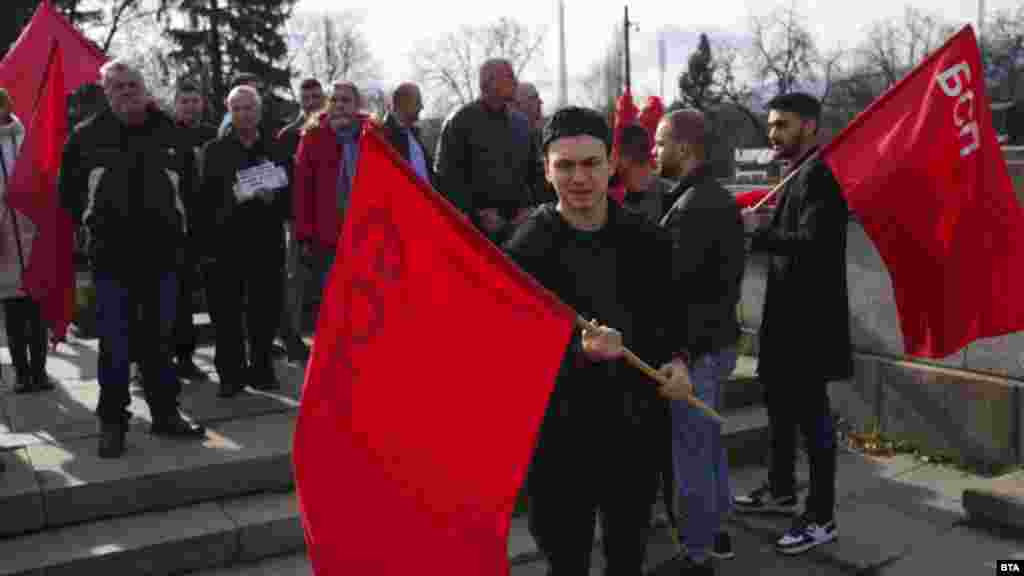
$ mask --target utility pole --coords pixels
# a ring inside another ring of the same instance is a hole
[[[631,74],[630,51],[629,35],[630,31],[631,23],[629,19],[628,5],[626,5],[624,9],[624,51],[625,73],[625,90],[631,94]]]
[[[567,73],[566,50],[565,11],[564,0],[558,0],[558,7],[559,47],[559,65],[558,88],[557,102],[559,107],[563,107],[568,105],[568,86]]]

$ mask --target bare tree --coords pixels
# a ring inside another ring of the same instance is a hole
[[[288,58],[294,75],[304,77],[314,77],[328,83],[340,80],[347,80],[362,84],[380,78],[379,63],[374,59],[367,40],[361,29],[362,17],[354,11],[321,14],[295,13],[285,26],[285,35],[289,42]]]
[[[878,20],[869,28],[866,38],[851,52],[842,56],[830,72],[830,77],[826,91],[825,104],[838,114],[850,118],[863,110],[887,90],[898,82],[930,53],[940,46],[953,32],[953,27],[939,16],[921,11],[912,7],[906,7],[902,21]]]
[[[1021,98],[1024,87],[1021,82],[1024,78],[1024,2],[1013,9],[996,11],[987,20],[982,41],[983,55],[991,95],[995,98],[1006,100],[1016,100]]]
[[[416,78],[423,86],[432,99],[432,110],[435,114],[444,115],[453,108],[473,101],[478,95],[478,71],[481,64],[488,59],[499,57],[509,59],[518,76],[522,74],[526,67],[541,56],[545,34],[543,30],[533,31],[519,21],[503,16],[496,21],[480,26],[465,26],[419,46],[411,58]]]
[[[786,93],[799,88],[804,88],[814,85],[817,79],[816,68],[819,56],[813,37],[802,15],[792,5],[777,9],[765,16],[753,16],[750,20],[750,33],[752,45],[749,54],[749,64],[754,76],[776,95]]]

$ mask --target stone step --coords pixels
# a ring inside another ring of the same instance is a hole
[[[1024,532],[1024,472],[1018,471],[990,480],[984,487],[969,488],[963,491],[962,504],[972,523],[997,529],[1008,528],[1015,531],[1019,534]]]
[[[0,542],[0,576],[111,574],[141,574],[156,576],[187,573],[301,551],[304,545],[294,493],[261,495],[192,505],[165,511],[157,511],[82,524]]]

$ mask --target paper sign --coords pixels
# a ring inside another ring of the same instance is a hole
[[[255,166],[237,171],[237,185],[235,189],[236,198],[240,201],[249,200],[260,194],[272,191],[287,186],[288,178],[284,169],[268,161]]]

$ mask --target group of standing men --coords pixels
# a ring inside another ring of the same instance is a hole
[[[520,266],[594,324],[573,337],[545,415],[529,475],[530,527],[555,576],[588,574],[595,521],[601,521],[608,575],[640,574],[660,475],[671,510],[677,493],[687,512],[678,533],[684,546],[682,574],[714,574],[711,559],[734,555],[722,522],[727,512],[796,512],[795,430],[804,432],[810,457],[811,489],[805,510],[778,543],[779,552],[797,553],[834,539],[835,443],[826,382],[851,375],[844,258],[847,211],[829,168],[813,157],[821,109],[818,100],[803,94],[785,94],[769,103],[769,135],[780,157],[799,171],[785,186],[770,226],[760,228],[755,215],[742,214],[708,165],[709,125],[701,112],[679,109],[662,118],[653,142],[640,126],[626,128],[619,153],[612,155],[609,124],[595,111],[572,107],[559,109],[542,128],[537,88],[518,82],[510,62],[492,59],[480,68],[480,99],[457,109],[444,123],[434,158],[415,129],[423,99],[415,84],[401,84],[379,129],[417,175],[432,184]],[[174,120],[154,106],[139,71],[119,59],[104,65],[100,75],[110,108],[75,128],[65,147],[60,183],[62,201],[85,232],[98,294],[100,456],[119,457],[126,449],[131,361],[140,360],[154,434],[190,439],[204,438],[204,428],[185,419],[178,410],[179,376],[192,374],[191,295],[201,271],[217,335],[215,361],[222,397],[236,396],[246,384],[262,389],[276,389],[271,346],[279,330],[293,359],[307,353],[300,336],[302,287],[323,279],[333,260],[358,160],[358,141],[367,118],[359,112],[359,87],[340,81],[326,98],[318,81],[301,83],[302,115],[282,130],[269,124],[259,78],[240,78],[227,97],[228,112],[219,131],[201,123],[202,95],[193,83],[179,84]],[[692,394],[714,409],[721,406],[721,384],[735,368],[739,330],[736,310],[747,248],[772,252],[759,359],[772,433],[771,479],[749,495],[731,496],[720,426],[684,402]],[[660,367],[668,383],[657,388],[622,360],[625,345]],[[627,190],[621,205],[608,197],[609,180],[616,172]],[[813,353],[795,354],[795,337],[815,340]]]
[[[519,265],[595,325],[572,339],[543,421],[528,480],[530,528],[554,576],[588,574],[595,522],[601,522],[607,575],[641,574],[659,480],[671,512],[677,496],[687,515],[679,529],[681,574],[715,574],[713,560],[735,556],[724,522],[727,513],[795,513],[794,525],[775,543],[779,553],[798,554],[836,538],[834,514],[836,445],[826,383],[852,375],[845,268],[847,209],[831,171],[815,157],[821,102],[804,93],[783,94],[769,103],[769,136],[779,158],[797,172],[786,182],[770,224],[762,225],[760,214],[741,213],[730,193],[715,178],[708,160],[712,133],[702,112],[678,109],[662,118],[653,141],[641,126],[626,127],[614,155],[607,121],[594,111],[571,107],[556,111],[536,139],[516,109],[517,81],[508,63],[492,60],[481,69],[481,99],[459,109],[446,120],[438,147],[438,189]],[[722,385],[736,367],[739,332],[737,309],[748,250],[771,253],[759,368],[764,383],[772,437],[771,477],[752,493],[732,496],[720,426],[684,400],[691,394],[713,408],[721,408]],[[806,436],[812,488],[800,515],[794,471],[797,428]],[[624,345],[661,367],[670,383],[657,388],[622,360]],[[608,198],[609,179],[616,173],[627,191],[621,204]],[[813,340],[810,353],[794,343]]]

